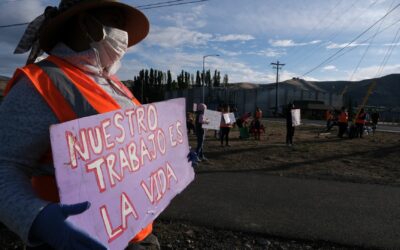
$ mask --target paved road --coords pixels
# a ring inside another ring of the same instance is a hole
[[[273,235],[296,239],[321,240],[355,246],[400,249],[400,188],[376,185],[357,184],[340,182],[290,178],[267,175],[261,172],[248,172],[246,173],[210,173],[198,174],[195,180],[184,192],[174,199],[169,207],[162,213],[161,218],[186,220],[203,226],[215,226],[221,228]]]
[[[396,133],[400,133],[400,127],[399,125],[391,124],[385,124],[379,123],[378,122],[377,131],[386,132]],[[326,121],[322,120],[311,120],[303,119],[301,124],[308,125],[322,126],[325,127],[326,125]],[[278,118],[269,118],[265,119],[267,120],[275,122],[286,122],[282,119]]]

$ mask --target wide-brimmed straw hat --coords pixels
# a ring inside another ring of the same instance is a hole
[[[52,49],[59,40],[60,32],[62,32],[62,25],[72,17],[81,12],[87,10],[99,8],[116,8],[121,10],[125,13],[126,19],[126,24],[124,29],[128,34],[129,39],[128,44],[129,47],[139,42],[146,37],[149,31],[149,23],[147,18],[142,12],[135,8],[126,4],[122,3],[117,0],[61,0],[61,1],[54,17],[49,20],[41,29],[39,37],[40,47],[43,51],[48,52]]]

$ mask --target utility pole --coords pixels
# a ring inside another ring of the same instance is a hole
[[[273,69],[276,69],[276,95],[275,110],[275,114],[277,117],[278,113],[278,104],[279,106],[278,97],[278,90],[279,74],[279,70],[283,67],[280,67],[286,65],[284,64],[279,63],[279,61],[275,62],[277,63],[271,63],[272,66],[273,64]]]

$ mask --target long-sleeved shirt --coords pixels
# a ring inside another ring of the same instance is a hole
[[[50,164],[40,164],[39,160],[50,148],[50,136],[49,129],[50,125],[60,123],[48,105],[26,77],[21,77],[5,98],[0,106],[0,206],[0,221],[21,237],[23,241],[29,244],[28,237],[31,226],[38,213],[49,203],[37,197],[32,188],[30,180],[31,176],[54,174],[54,166]],[[50,53],[69,62],[83,71],[97,83],[124,108],[134,105],[124,93],[114,85],[100,66],[97,52],[93,49],[81,52],[76,52],[59,43]]]

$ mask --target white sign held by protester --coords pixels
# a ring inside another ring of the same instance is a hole
[[[226,124],[234,124],[236,120],[235,117],[234,113],[225,113],[224,115],[223,113],[223,118]]]
[[[301,123],[301,114],[300,109],[293,109],[291,110],[292,120],[292,126],[299,126]]]
[[[204,119],[208,121],[208,123],[202,125],[202,128],[206,129],[219,130],[221,118],[221,112],[210,110],[208,110],[208,109],[204,111]]]
[[[236,119],[234,113],[230,112],[232,113],[228,113],[230,121],[231,121],[231,125],[232,124],[236,122]]]
[[[230,124],[231,122],[230,117],[228,113],[224,113],[223,116],[223,118],[226,124]]]

